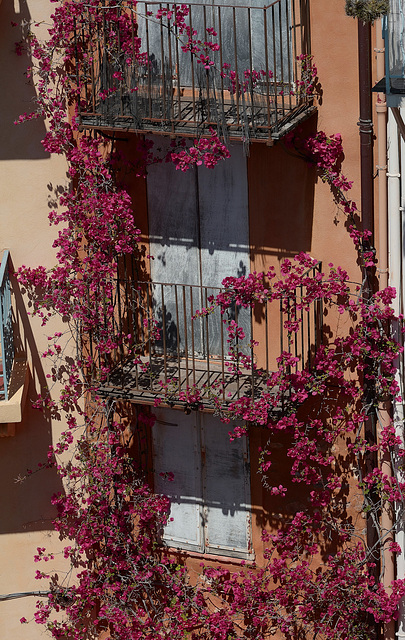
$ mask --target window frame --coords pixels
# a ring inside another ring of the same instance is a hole
[[[175,549],[194,552],[200,554],[213,555],[246,560],[254,560],[254,553],[252,547],[252,523],[250,459],[249,454],[249,441],[247,436],[237,439],[234,443],[230,443],[228,433],[232,428],[232,424],[223,424],[223,444],[225,434],[229,446],[233,448],[239,463],[238,470],[243,472],[241,483],[237,487],[238,496],[243,492],[243,499],[235,511],[239,516],[238,524],[241,531],[246,525],[246,545],[238,547],[218,542],[218,534],[220,531],[221,517],[215,519],[215,508],[210,518],[210,507],[215,503],[212,499],[213,491],[208,487],[207,474],[211,462],[211,471],[217,467],[208,442],[208,430],[214,431],[214,425],[206,427],[215,416],[206,412],[194,412],[189,416],[182,411],[161,408],[154,412],[157,420],[152,428],[152,448],[153,476],[155,491],[170,496],[170,482],[165,474],[171,472],[175,473],[175,469],[163,469],[159,466],[158,439],[155,425],[163,425],[169,428],[179,426],[183,416],[186,424],[190,423],[187,428],[193,445],[193,453],[186,459],[192,464],[195,459],[195,485],[196,491],[189,504],[196,507],[197,520],[195,541],[188,541],[170,533],[163,533],[162,542],[165,546]],[[176,503],[181,510],[183,502],[172,501],[172,510],[176,511]],[[212,536],[217,539],[214,543],[209,540],[210,530]],[[221,502],[225,508],[231,508],[230,503]],[[243,457],[238,456],[238,447]],[[174,516],[170,512],[169,519]],[[195,434],[190,434],[193,428]],[[233,481],[230,476],[228,482]],[[225,473],[227,468],[225,462]],[[211,446],[213,441],[211,436]]]

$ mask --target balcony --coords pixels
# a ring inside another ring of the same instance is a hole
[[[0,365],[0,400],[9,400],[9,387],[14,360],[14,345],[13,334],[12,311],[9,272],[9,251],[4,251],[0,267],[0,340],[1,344]]]
[[[28,387],[29,377],[28,367],[25,355],[15,353],[14,342],[13,311],[9,272],[9,250],[4,250],[0,268],[0,346],[1,350],[0,357],[0,437],[15,435],[15,424],[21,422]]]
[[[125,274],[119,273],[113,303],[114,321],[107,335],[130,336],[130,343],[116,348],[110,360],[97,363],[99,367],[108,366],[111,372],[99,387],[101,396],[147,404],[152,404],[157,399],[170,406],[202,405],[211,410],[215,404],[226,410],[229,404],[245,397],[256,399],[265,393],[277,393],[277,389],[270,389],[268,382],[271,372],[276,370],[277,360],[281,352],[289,352],[297,361],[289,371],[293,373],[312,366],[318,347],[322,340],[322,304],[320,300],[306,301],[306,286],[296,288],[296,300],[304,303],[297,317],[293,317],[291,299],[258,302],[251,308],[245,308],[232,304],[223,315],[217,307],[207,315],[200,315],[196,310],[210,307],[212,298],[221,290],[211,287],[164,283],[139,282]],[[235,321],[242,330],[237,339],[230,343],[228,330]],[[306,277],[315,278],[321,267],[320,263],[307,272]],[[95,342],[90,335],[88,353],[96,354]],[[298,331],[290,334],[287,325],[297,321]],[[102,324],[107,327],[107,319]]]
[[[314,110],[307,70],[298,57],[309,53],[309,3],[296,0],[276,0],[267,6],[246,6],[202,3],[174,4],[141,1],[137,3],[136,15],[132,15],[123,1],[112,8],[101,5],[94,9],[75,31],[76,66],[77,82],[83,88],[77,117],[82,128],[116,129],[190,137],[195,137],[208,133],[212,127],[227,140],[263,140],[269,142],[282,136]],[[117,25],[117,15],[127,18],[125,36]]]

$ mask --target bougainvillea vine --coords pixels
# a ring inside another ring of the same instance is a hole
[[[35,556],[38,580],[49,581],[49,598],[37,603],[36,622],[45,626],[53,638],[82,638],[101,635],[116,640],[200,638],[214,640],[322,637],[332,640],[371,638],[377,625],[395,619],[398,602],[405,593],[405,583],[397,579],[388,593],[374,575],[375,555],[340,502],[345,495],[361,506],[356,510],[362,523],[372,514],[377,527],[380,510],[402,499],[405,486],[395,478],[387,478],[378,467],[366,469],[365,459],[372,449],[379,457],[394,450],[402,458],[405,453],[391,424],[383,428],[378,445],[364,440],[364,422],[381,400],[398,395],[394,365],[401,349],[390,336],[392,288],[364,297],[361,287],[353,287],[345,270],[331,264],[322,272],[307,253],[282,262],[280,271],[224,279],[222,292],[196,313],[201,318],[219,308],[224,318],[232,304],[251,309],[258,301],[282,306],[290,344],[301,327],[301,313],[320,300],[329,319],[344,317],[323,341],[309,366],[298,369],[296,359],[288,348],[278,355],[276,371],[260,372],[265,390],[257,398],[243,397],[223,408],[213,388],[212,407],[226,421],[237,421],[230,438],[239,438],[252,429],[265,430],[267,444],[259,451],[259,466],[264,484],[274,499],[283,499],[302,485],[309,500],[276,528],[262,528],[263,557],[257,564],[241,562],[237,571],[205,563],[193,584],[189,579],[184,558],[175,557],[162,543],[162,532],[171,509],[167,497],[154,494],[147,481],[146,450],[154,420],[153,411],[137,410],[135,429],[121,426],[114,401],[100,399],[98,390],[119,347],[135,359],[148,344],[133,345],[132,337],[116,331],[113,302],[118,261],[132,255],[137,260],[139,235],[129,194],[115,181],[117,154],[111,157],[112,143],[96,133],[80,132],[75,110],[82,97],[79,75],[72,71],[85,58],[86,46],[79,51],[71,35],[86,15],[98,16],[99,0],[69,0],[56,6],[48,42],[42,44],[31,34],[27,45],[36,64],[30,72],[37,86],[38,111],[21,117],[21,122],[35,116],[46,118],[50,128],[43,142],[46,151],[66,156],[71,184],[60,196],[58,209],[50,214],[51,223],[57,225],[57,266],[53,269],[22,267],[18,274],[19,284],[29,292],[45,327],[50,315],[59,314],[75,339],[76,359],[65,366],[61,331],[49,336],[49,347],[43,355],[54,363],[49,381],[63,383],[60,398],[51,393],[38,398],[37,406],[53,414],[64,413],[66,428],[59,442],[50,448],[47,465],[56,467],[66,489],[52,498],[57,511],[54,526],[65,543],[63,555],[71,570],[63,580],[45,569],[53,553],[40,546]],[[303,140],[292,135],[288,140],[330,185],[339,204],[350,217],[358,210],[348,196],[351,184],[337,168],[342,149],[340,136],[321,133]],[[229,153],[214,128],[210,138],[197,140],[192,147],[175,141],[167,157],[182,171],[202,163],[211,168]],[[144,62],[141,41],[132,37],[136,24],[136,3],[128,0],[122,13],[106,3],[110,21],[116,21],[124,60]],[[209,68],[215,43],[201,39],[183,23],[184,11],[176,10],[177,27],[188,37],[183,46]],[[285,459],[290,485],[272,481],[271,442],[281,436],[287,442]],[[238,347],[244,329],[233,320],[227,324],[230,365],[236,372],[245,355]],[[364,236],[352,223],[349,230],[366,266],[373,262],[373,254],[364,251]],[[248,76],[235,77],[233,69],[222,69],[236,91],[244,92]],[[191,409],[200,409],[200,390],[191,387],[182,399]],[[398,552],[390,537],[379,529],[377,546]],[[374,394],[364,402],[363,386],[365,374]],[[144,143],[144,159],[157,161],[148,144]],[[309,91],[313,90],[314,72],[309,70]],[[158,326],[147,340],[158,339]],[[159,17],[172,18],[167,9]]]

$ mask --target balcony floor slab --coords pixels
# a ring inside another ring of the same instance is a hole
[[[107,398],[125,400],[142,404],[153,404],[157,399],[167,405],[202,405],[205,410],[213,410],[219,406],[224,409],[228,409],[230,404],[241,398],[257,398],[266,393],[275,397],[279,389],[267,386],[268,374],[260,369],[253,370],[239,367],[239,373],[229,369],[232,364],[213,359],[205,360],[189,357],[171,357],[164,359],[163,356],[154,355],[149,357],[142,357],[138,364],[129,358],[113,370],[107,381],[100,386],[98,391],[101,396]]]

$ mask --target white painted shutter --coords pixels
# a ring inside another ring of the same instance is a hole
[[[198,414],[187,415],[183,412],[166,409],[154,410],[157,420],[153,428],[154,472],[155,491],[168,496],[171,501],[170,518],[174,519],[168,522],[164,531],[164,540],[170,546],[199,551],[203,551],[202,524],[202,517],[200,449],[199,435],[197,425]],[[163,476],[171,472],[175,475],[172,482]]]
[[[246,557],[251,551],[250,494],[250,473],[247,442],[246,437],[230,442],[228,432],[233,428],[232,424],[227,425],[222,423],[219,419],[209,414],[200,414],[202,421],[202,444],[204,449],[203,484],[203,493],[205,517],[205,551],[237,557]]]
[[[195,413],[188,415],[182,412],[169,409],[159,409],[155,411],[157,418],[153,430],[155,492],[167,495],[171,500],[170,520],[164,530],[164,539],[169,546],[233,557],[247,558],[251,553],[250,480],[247,439],[243,438],[230,442],[228,433],[234,426],[224,424],[217,418],[209,414]],[[166,477],[171,472],[175,475],[171,483]]]

